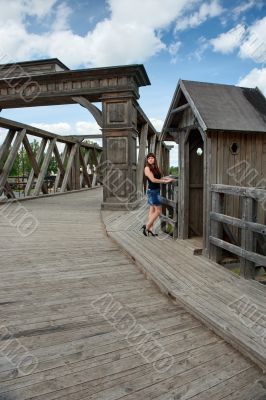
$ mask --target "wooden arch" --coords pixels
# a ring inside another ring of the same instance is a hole
[[[156,151],[156,145],[158,141],[158,134],[138,103],[139,93],[139,87],[151,84],[143,65],[134,65],[76,70],[71,70],[57,59],[49,59],[11,64],[0,65],[0,109],[69,104],[77,103],[86,108],[91,113],[102,130],[103,150],[104,191],[102,207],[111,209],[120,208],[134,208],[138,203],[138,192],[142,185],[142,172],[147,144],[152,151]],[[139,139],[140,147],[139,156],[137,161],[137,139]],[[102,111],[95,106],[95,102],[102,102]],[[71,139],[76,140],[78,136],[72,136]],[[80,160],[77,158],[77,166]]]

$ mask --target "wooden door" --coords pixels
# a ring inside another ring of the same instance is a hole
[[[189,223],[189,229],[188,231],[189,237],[196,236],[203,236],[203,169],[203,140],[198,130],[192,130],[189,136],[189,193],[189,217],[188,215]]]

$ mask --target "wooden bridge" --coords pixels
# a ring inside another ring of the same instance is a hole
[[[1,282],[0,400],[53,399],[77,400],[88,399],[140,399],[247,400],[264,399],[266,395],[265,379],[261,369],[265,364],[265,307],[265,292],[263,286],[232,275],[201,256],[193,256],[193,246],[185,241],[174,241],[168,238],[144,238],[139,228],[146,210],[144,206],[139,211],[125,212],[100,211],[102,188],[96,188],[69,194],[50,196],[19,203],[36,223],[23,228],[17,213],[18,202],[1,204]],[[256,311],[245,308],[245,299],[249,299]],[[238,302],[244,301],[244,309]]]
[[[103,148],[85,140],[93,136],[60,136],[22,123],[0,118],[0,128],[7,132],[0,149],[0,308],[1,314],[0,337],[0,400],[86,400],[145,400],[149,399],[168,400],[266,400],[266,342],[265,285],[257,281],[265,281],[266,253],[266,140],[266,100],[258,90],[229,86],[182,81],[178,84],[162,133],[157,132],[138,103],[139,87],[150,83],[143,65],[136,65],[71,71],[57,59],[0,66],[0,108],[6,108],[77,103],[89,110],[102,130]],[[147,214],[147,206],[143,200],[143,169],[147,150],[156,153],[163,174],[169,174],[169,139],[179,143],[180,175],[177,183],[163,186],[161,193],[163,205],[158,237],[144,237],[140,231]],[[23,198],[17,199],[16,194],[20,187],[12,172],[13,166],[20,161],[21,152],[26,154],[29,168],[23,190]],[[231,261],[238,262],[239,274],[228,271],[221,265],[229,256]],[[51,163],[55,169],[51,185],[47,185]],[[223,108],[215,103],[216,97],[223,98]],[[102,101],[102,111],[92,103]],[[37,138],[38,146],[34,149],[32,138]]]

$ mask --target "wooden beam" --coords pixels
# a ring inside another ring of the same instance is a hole
[[[9,181],[6,181],[4,189],[4,192],[7,198],[10,199],[15,199],[16,197],[9,183],[7,182]]]
[[[98,152],[98,153],[96,157],[96,162],[95,166],[96,166],[93,176],[92,185],[92,187],[96,186],[98,174],[98,169],[99,171],[98,167],[100,163],[101,159],[101,158],[103,154],[102,152]],[[96,148],[95,151],[97,154]]]
[[[237,255],[237,256],[246,258],[248,260],[263,266],[266,266],[266,256],[263,256],[253,252],[245,250],[239,247],[212,236],[210,236],[209,239],[211,244],[212,244],[219,247],[224,249],[232,253]]]
[[[65,137],[67,137],[75,139],[75,138],[80,139],[82,139],[81,142],[86,139],[101,139],[104,137],[100,134],[96,135],[97,134],[93,135],[95,134],[91,135],[90,134],[86,135],[69,135]]]
[[[12,142],[15,135],[15,130],[9,129],[4,141],[0,148],[0,171],[1,171],[6,160]]]
[[[26,134],[23,140],[23,144],[26,150],[28,156],[31,163],[32,168],[34,173],[34,176],[38,176],[40,172],[40,168],[36,160],[33,152],[31,146],[27,137],[27,135]],[[42,190],[44,194],[47,194],[48,192],[46,185],[43,184],[42,186]],[[25,189],[25,197],[26,195],[26,187]]]
[[[57,176],[59,173],[59,179],[64,176],[65,172],[64,162],[64,158],[61,159],[61,157],[56,144],[55,143],[54,150],[53,150],[58,166]],[[55,192],[57,190],[56,181],[55,182],[54,188]],[[70,190],[70,186],[68,182],[68,187]]]
[[[140,136],[140,145],[138,157],[137,174],[137,192],[140,194],[144,193],[143,192],[143,177],[144,173],[145,157],[146,146],[148,131],[148,124],[146,123],[142,125]]]
[[[84,157],[83,157],[86,168],[86,172],[87,170],[88,163],[89,157],[89,152],[92,150],[88,150],[87,152],[86,150]],[[84,174],[82,174],[81,179],[81,183],[80,181],[81,187],[84,187]]]
[[[89,110],[92,115],[96,121],[98,125],[102,128],[103,128],[103,119],[102,112],[93,104],[87,99],[85,97],[79,96],[77,97],[72,97],[73,100],[78,103],[82,106]]]
[[[254,187],[242,187],[218,184],[212,184],[211,187],[211,191],[214,192],[218,192],[232,195],[250,197],[254,199],[254,200],[263,201],[261,200],[266,201],[266,191],[265,189],[261,189]]]
[[[87,183],[88,187],[91,187],[92,185],[91,180],[87,172],[87,164],[84,159],[81,151],[81,148],[79,148],[79,153],[80,161],[82,169],[83,176],[85,180]]]
[[[0,127],[7,129],[9,129],[15,131],[21,131],[24,129],[26,130],[28,135],[29,134],[42,138],[51,139],[56,138],[58,142],[68,143],[73,144],[77,143],[77,139],[71,139],[71,137],[59,135],[28,125],[18,122],[3,118],[0,117]],[[91,144],[84,142],[85,143],[81,143],[82,147],[93,148],[95,144]]]
[[[253,221],[254,215],[255,203],[253,199],[244,197],[242,200],[242,220],[245,221],[249,221],[249,222]],[[247,279],[254,279],[255,275],[255,267],[254,262],[245,258],[246,257],[241,257],[240,262],[240,275]],[[241,248],[249,252],[253,252],[253,234],[252,230],[246,229],[242,229],[241,234]],[[266,261],[266,256],[265,259]]]
[[[191,104],[187,103],[183,105],[178,107],[171,110],[171,114],[175,114],[179,112],[183,111],[191,106],[189,105]]]
[[[46,153],[41,167],[40,171],[34,190],[33,194],[34,196],[38,196],[42,187],[45,176],[46,176],[49,165],[52,155],[56,141],[56,138],[55,138],[50,141],[50,142]]]
[[[210,216],[211,219],[216,221],[221,222],[232,225],[236,227],[244,229],[248,229],[254,232],[256,232],[263,235],[266,235],[266,225],[261,224],[244,220],[240,220],[240,219],[222,214],[212,212],[211,211]]]
[[[156,147],[157,135],[155,134],[151,136],[149,144],[149,152],[156,154],[155,153],[156,151]]]
[[[55,184],[54,189],[56,193],[59,185],[60,186],[62,182],[65,172],[65,168],[64,164],[68,153],[69,151],[69,144],[66,143],[64,149],[62,156],[61,158],[60,156],[62,167],[63,165],[63,170],[58,167],[57,174],[55,181]],[[67,184],[69,189],[70,191],[70,186],[71,185]]]
[[[223,196],[222,194],[213,192],[212,195],[212,208],[213,212],[221,214],[223,214],[224,203],[223,200]],[[223,236],[223,230],[222,223],[218,221],[214,220],[211,221],[210,234],[211,236],[217,238],[218,240],[222,240]],[[210,259],[214,261],[214,262],[218,262],[221,261],[222,257],[222,252],[220,247],[214,246],[213,245],[208,247],[210,247]]]
[[[76,153],[78,148],[78,144],[77,143],[73,145],[72,146],[68,160],[64,177],[61,187],[60,191],[61,193],[66,191],[66,188],[68,180],[70,176],[71,169],[74,159],[74,157]]]
[[[0,177],[0,195],[1,195],[3,191],[8,177],[18,153],[19,149],[20,146],[26,133],[26,129],[22,129],[24,130],[18,132],[15,139],[14,143],[4,164]]]
[[[36,162],[38,166],[38,170],[40,171],[40,164],[43,156],[47,141],[47,139],[43,138],[42,139],[42,140],[36,156]],[[28,179],[25,189],[25,196],[29,196],[33,184],[34,178],[38,176],[39,173],[36,175],[34,169],[32,168],[30,173]]]

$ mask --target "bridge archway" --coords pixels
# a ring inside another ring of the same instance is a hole
[[[130,209],[136,207],[138,203],[137,190],[139,186],[141,177],[137,167],[136,150],[139,132],[143,133],[148,141],[153,136],[157,142],[157,133],[137,102],[139,95],[139,87],[151,84],[149,80],[143,65],[134,65],[77,70],[71,70],[57,59],[50,59],[10,64],[0,65],[0,109],[12,108],[42,106],[78,103],[90,111],[102,129],[103,143],[103,152],[104,190],[102,207],[111,209],[122,208]],[[102,111],[95,106],[94,102],[102,102]],[[77,155],[74,163],[79,169],[79,158]],[[142,158],[139,164],[143,164]],[[147,128],[143,129],[146,124]]]

